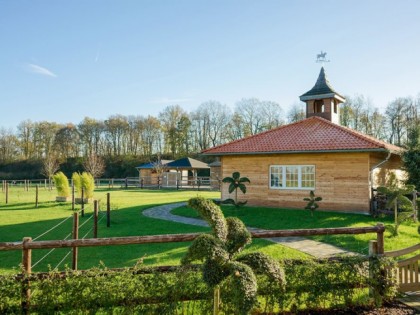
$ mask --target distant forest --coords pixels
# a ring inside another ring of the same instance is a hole
[[[288,123],[292,123],[305,118],[304,104],[295,104],[286,114],[278,103],[251,98],[238,101],[233,111],[228,106],[216,101],[203,102],[196,110],[188,113],[179,105],[167,106],[157,117],[136,115],[125,116],[117,114],[103,120],[87,117],[77,124],[70,123],[64,124],[47,121],[34,122],[30,120],[22,121],[15,130],[0,128],[0,179],[43,178],[42,167],[45,160],[53,158],[59,161],[61,170],[67,173],[83,170],[83,160],[93,154],[101,157],[105,162],[105,171],[102,177],[122,177],[139,175],[134,167],[141,163],[153,161],[159,156],[163,158],[174,159],[185,156],[196,157],[202,150],[271,129]],[[342,125],[397,145],[404,146],[410,129],[420,125],[420,98],[404,97],[398,98],[389,103],[384,112],[375,108],[369,98],[362,95],[347,97],[346,103],[340,105],[340,119]]]

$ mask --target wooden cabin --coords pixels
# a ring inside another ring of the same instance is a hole
[[[370,209],[371,192],[373,187],[384,185],[390,173],[394,173],[400,179],[405,175],[401,170],[401,148],[339,125],[339,105],[346,100],[332,88],[322,68],[315,86],[299,98],[306,103],[306,119],[251,136],[205,150],[201,153],[221,158],[221,178],[229,176],[236,171],[249,178],[251,183],[247,185],[247,194],[238,193],[242,200],[248,200],[248,205],[255,205],[285,208],[304,208],[306,204],[303,200],[312,189],[316,196],[321,196],[320,209],[368,213]],[[222,200],[233,197],[228,193],[228,186],[224,184],[221,191]]]

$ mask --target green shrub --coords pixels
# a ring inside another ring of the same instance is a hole
[[[113,271],[103,267],[81,272],[67,271],[65,277],[53,271],[41,279],[31,278],[31,312],[42,314],[93,314],[97,313],[120,314],[211,314],[213,292],[203,280],[201,271],[196,265],[190,268],[174,267],[167,272],[160,272],[156,269],[146,267]],[[258,284],[258,302],[252,312],[268,314],[302,310],[316,310],[307,313],[316,314],[318,310],[327,308],[342,309],[359,305],[372,306],[372,297],[378,305],[395,297],[397,285],[395,273],[389,271],[395,267],[395,261],[385,257],[346,257],[339,261],[323,260],[290,260],[282,262],[286,275],[287,283],[285,292],[273,279],[271,273],[256,273],[256,280]],[[0,314],[20,314],[21,284],[15,275],[2,275],[0,279]],[[227,277],[220,287],[222,299],[221,314],[238,314],[237,295],[243,292],[231,290],[242,277]],[[242,262],[251,263],[253,269],[271,267],[259,257],[242,258]],[[369,297],[369,288],[374,289],[375,295]],[[272,270],[275,275],[278,270]],[[244,266],[234,265],[241,268]]]
[[[68,178],[66,176],[63,172],[59,172],[52,176],[56,187],[58,196],[63,197],[69,197],[70,195],[70,190]]]
[[[196,210],[212,229],[212,234],[202,234],[194,240],[182,260],[182,264],[187,266],[192,262],[197,260],[204,261],[202,269],[203,281],[218,294],[220,288],[224,287],[222,298],[223,302],[227,297],[230,305],[235,305],[235,309],[226,312],[230,314],[249,314],[258,301],[257,296],[258,285],[256,275],[263,274],[272,279],[279,289],[278,293],[284,288],[286,283],[284,273],[278,262],[261,253],[255,253],[238,255],[252,240],[251,235],[241,220],[233,217],[225,218],[220,208],[211,200],[200,197],[189,199],[188,205]]]
[[[82,188],[82,181],[81,174],[77,172],[74,172],[72,175],[73,185],[75,189],[76,193],[79,198],[81,198]]]
[[[94,193],[94,180],[93,176],[89,173],[88,172],[84,172],[81,174],[77,172],[76,172],[72,174],[73,184],[76,190],[77,194],[77,195],[80,199],[82,194],[82,188],[84,191],[84,198],[92,198]]]
[[[85,198],[91,198],[93,197],[95,185],[93,176],[89,173],[87,172],[83,172],[81,176],[82,186],[84,189],[84,194]]]

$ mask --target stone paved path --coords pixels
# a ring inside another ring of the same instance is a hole
[[[355,255],[355,253],[344,250],[335,246],[301,237],[274,237],[265,239],[297,250],[298,250],[315,257],[320,258],[325,258],[338,255]],[[157,206],[143,211],[143,215],[153,218],[172,221],[180,223],[201,226],[208,226],[207,222],[200,219],[188,218],[171,214],[170,212],[172,209],[186,205],[186,202],[178,203]],[[250,231],[262,230],[248,227]]]

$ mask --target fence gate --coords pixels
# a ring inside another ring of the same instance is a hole
[[[420,253],[410,258],[405,259],[398,261],[398,273],[399,291],[402,292],[416,291],[420,291],[420,277],[419,273]],[[413,253],[420,249],[420,243],[405,249],[395,251],[385,252],[385,256],[392,257],[396,257]]]

